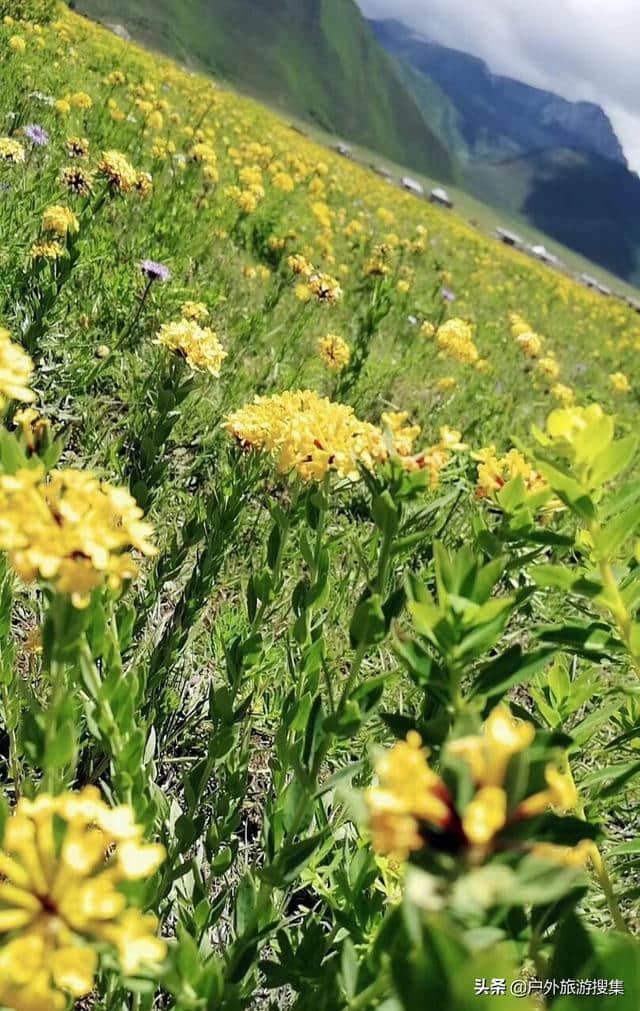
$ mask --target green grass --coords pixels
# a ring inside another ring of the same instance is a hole
[[[52,889],[54,867],[83,880],[115,853],[115,842],[95,838],[95,808],[66,847],[64,808],[23,802],[0,847],[32,860],[29,873],[3,861],[37,920],[12,913],[0,935],[0,1003],[23,1010],[7,980],[25,983],[23,951],[46,954],[40,981],[68,992],[68,977],[48,973],[71,922],[73,943],[90,948],[72,985],[94,1011],[241,1011],[366,1011],[438,1006],[468,1011],[476,977],[545,974],[624,978],[631,1008],[637,1006],[636,967],[637,902],[638,552],[637,415],[640,398],[640,321],[635,313],[504,247],[464,220],[478,204],[461,196],[453,215],[416,199],[328,149],[329,133],[304,137],[269,109],[67,13],[39,36],[24,26],[0,26],[2,111],[14,134],[0,139],[0,319],[15,347],[0,335],[0,549],[0,821],[24,799],[96,786],[107,805],[129,805],[145,836],[166,847],[163,866],[133,881],[112,874],[70,908]],[[370,814],[382,797],[366,797],[381,749],[389,750],[411,728],[430,746],[430,776],[418,752],[393,751],[391,793],[409,816],[411,854],[389,859],[384,817],[372,842]],[[122,902],[154,914],[167,945],[152,965],[128,965],[95,921],[95,892],[112,895],[100,914],[118,918]],[[574,844],[599,833],[607,867],[576,871],[528,851],[541,841]],[[533,726],[505,732],[514,753],[505,769],[504,732],[492,738],[491,769],[477,768],[488,744],[469,743],[499,699]],[[555,437],[545,451],[535,435],[566,391],[569,386],[581,411],[555,417]],[[61,204],[77,215],[78,230],[52,241],[44,211]],[[317,345],[331,334],[349,343],[351,362],[335,373]],[[90,197],[71,192],[62,171],[81,166],[93,177]],[[157,555],[142,542],[130,493],[143,505]],[[167,266],[172,276],[150,282],[140,265],[148,257]],[[68,137],[87,137],[87,159],[70,159]],[[43,126],[50,143],[32,148],[25,124]],[[27,381],[38,416],[16,414]],[[186,321],[187,302],[202,303],[201,330]],[[40,820],[36,858],[28,837],[34,809]],[[481,839],[486,799],[493,802],[491,832]],[[537,821],[519,805],[539,793]],[[28,351],[33,373],[14,376]],[[17,897],[2,881],[0,907]],[[500,1011],[504,998],[482,998],[482,1005]],[[568,793],[568,762],[580,797]]]

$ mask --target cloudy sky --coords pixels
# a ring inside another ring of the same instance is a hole
[[[396,17],[435,41],[472,53],[485,59],[492,70],[556,92],[569,99],[594,101],[603,106],[613,123],[632,168],[640,172],[640,93],[637,67],[640,44],[640,3],[635,0],[543,0],[540,4],[529,0],[357,0],[368,17]]]

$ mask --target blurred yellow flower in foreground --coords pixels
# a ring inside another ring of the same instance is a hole
[[[536,729],[528,722],[513,718],[507,706],[500,703],[488,716],[482,733],[460,737],[446,743],[443,761],[450,757],[463,761],[468,766],[476,791],[461,809],[442,778],[430,768],[420,737],[415,731],[409,732],[406,740],[397,743],[376,762],[379,783],[366,792],[374,848],[406,859],[410,852],[432,846],[436,849],[440,846],[448,853],[462,851],[469,847],[487,847],[506,825],[541,813],[551,807],[562,812],[570,811],[577,804],[577,794],[570,772],[559,771],[551,762],[544,769],[548,788],[526,798],[509,812],[505,780],[510,759],[532,746]],[[581,866],[589,856],[591,844],[585,841],[575,847],[530,845],[532,851],[565,864]]]
[[[29,403],[35,400],[35,395],[30,389],[28,385],[34,370],[33,362],[28,354],[18,345],[10,341],[10,333],[0,326],[0,409],[5,405],[7,400],[18,400],[25,403]]]
[[[34,800],[21,799],[6,826],[0,857],[0,934],[7,937],[0,949],[0,1003],[17,1011],[64,1011],[70,998],[80,998],[92,991],[98,966],[98,949],[105,944],[116,948],[123,971],[131,975],[145,965],[153,966],[165,960],[166,943],[155,936],[158,922],[130,905],[118,887],[122,882],[142,880],[152,875],[166,858],[162,845],[144,843],[130,807],[108,808],[96,788],[87,787],[79,793],[68,792],[56,797],[43,793]]]

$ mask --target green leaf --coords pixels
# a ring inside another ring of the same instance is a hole
[[[539,471],[562,501],[582,520],[589,522],[595,518],[596,513],[594,503],[586,490],[574,478],[550,464],[537,459],[537,466]]]
[[[611,481],[629,466],[637,450],[638,441],[636,436],[629,436],[614,442],[606,447],[596,458],[591,469],[591,475],[594,486],[599,487]]]
[[[515,645],[483,668],[473,683],[470,690],[470,698],[480,694],[487,695],[488,699],[494,701],[505,693],[507,689],[516,684],[522,684],[529,680],[548,663],[555,651],[552,647],[543,648],[523,655],[521,645]]]
[[[264,869],[261,876],[278,887],[292,883],[307,865],[325,837],[326,832],[319,832],[307,838],[284,847],[279,853],[275,861],[271,866]]]
[[[620,844],[607,851],[607,856],[614,857],[640,853],[640,836],[628,842]]]
[[[360,602],[357,606],[352,619],[350,629],[350,639],[352,648],[367,647],[383,641],[387,633],[387,622],[383,609],[381,597],[377,594],[373,594]]]
[[[388,679],[388,675],[382,675],[375,678],[369,679],[356,688],[350,698],[357,703],[360,710],[366,714],[372,711],[380,701],[383,695],[386,682]]]
[[[398,529],[399,523],[399,518],[398,509],[388,490],[373,499],[372,508],[372,512],[375,523],[382,533],[384,537],[389,539],[394,536]]]
[[[603,558],[611,558],[615,556],[627,540],[634,535],[640,521],[640,503],[636,503],[622,513],[614,517],[598,534],[594,542],[596,549]]]
[[[610,627],[603,623],[595,622],[580,624],[566,624],[550,626],[541,626],[537,631],[537,637],[543,641],[566,647],[573,652],[590,660],[608,659],[613,655],[624,651],[624,647],[620,640],[613,635]]]

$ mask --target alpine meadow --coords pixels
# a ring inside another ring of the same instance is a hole
[[[10,1011],[541,1011],[637,1011],[640,1006],[640,454],[640,316],[629,303],[588,289],[313,140],[265,107],[107,30],[52,0],[0,0],[0,905],[0,1008]]]

